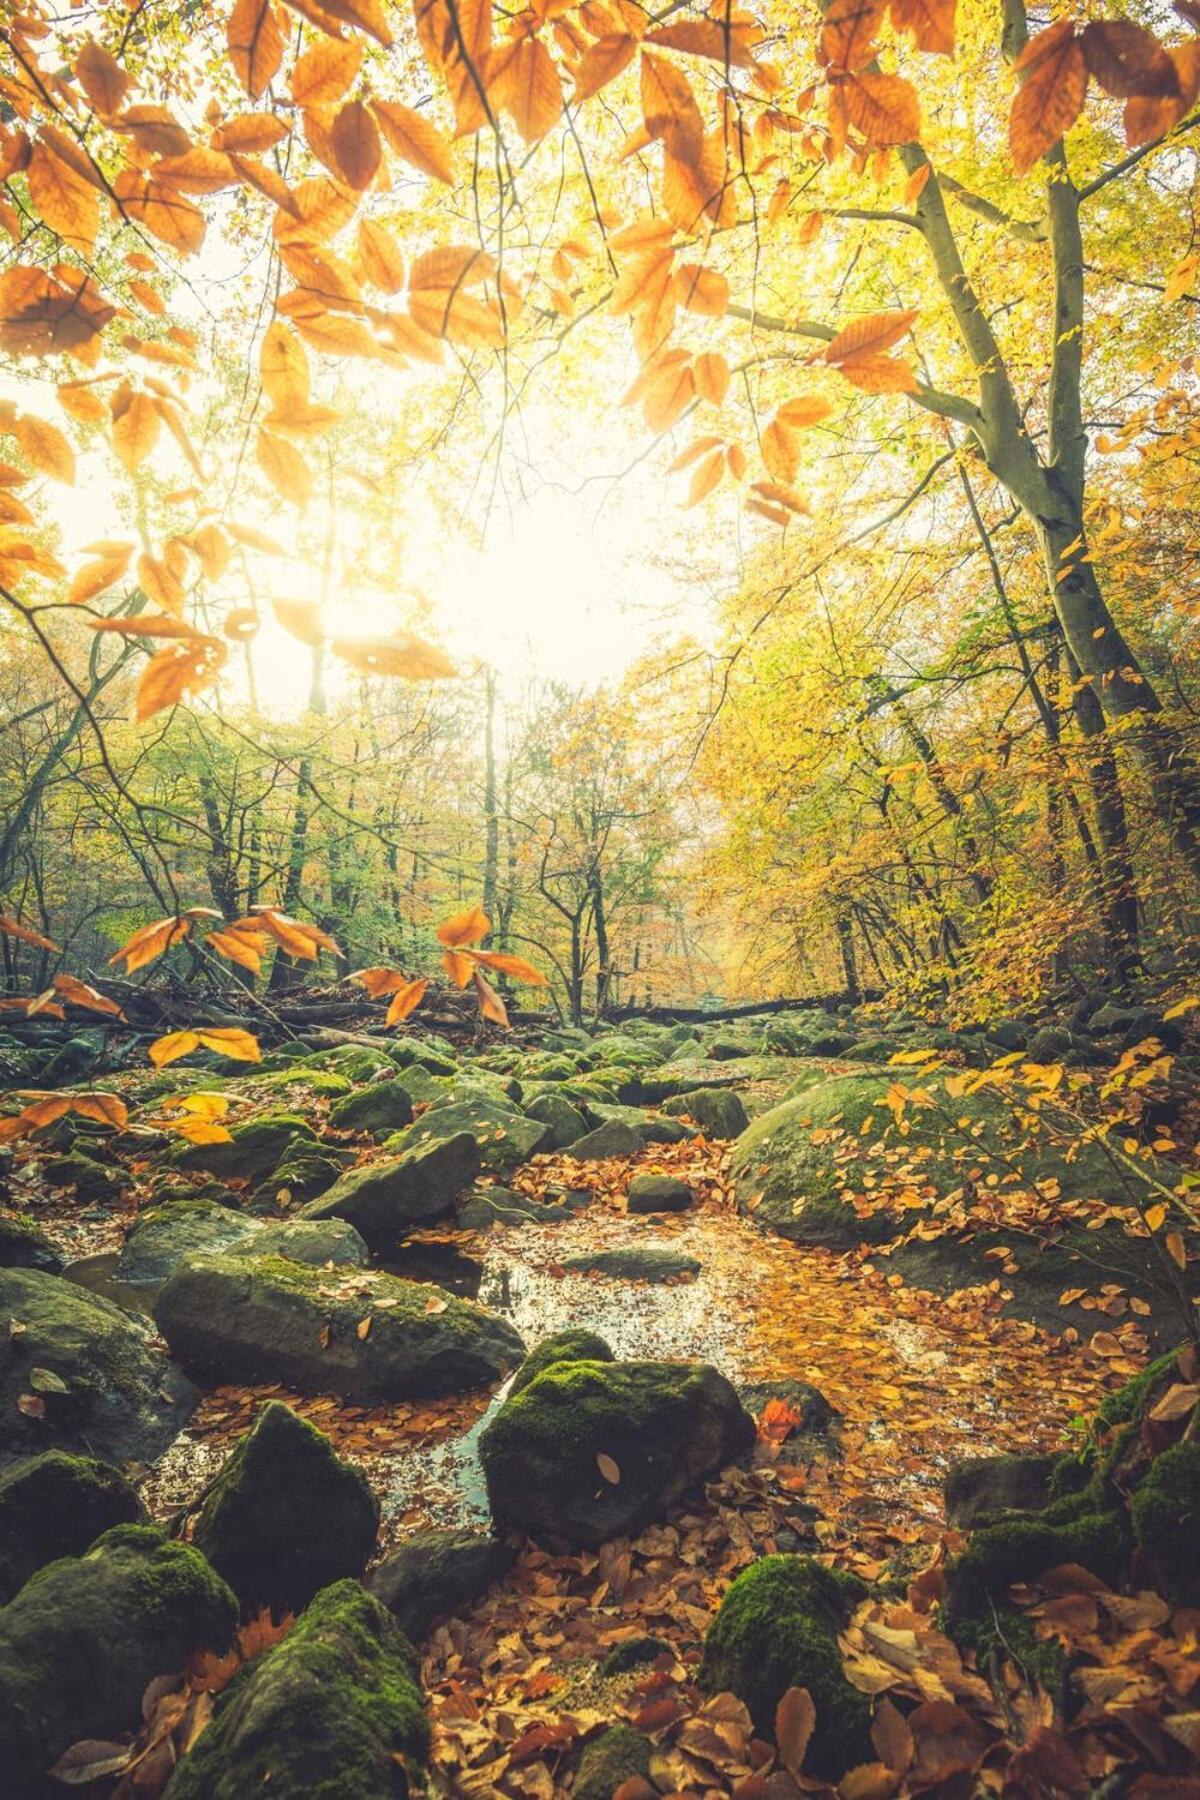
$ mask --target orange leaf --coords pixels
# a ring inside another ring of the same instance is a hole
[[[436,929],[436,938],[443,946],[454,948],[477,943],[487,936],[491,929],[491,921],[480,907],[473,907],[452,916],[441,923]]]
[[[915,310],[881,312],[862,317],[836,334],[824,351],[824,361],[836,365],[850,358],[856,358],[885,351],[906,335],[919,313]]]
[[[271,0],[236,0],[227,25],[227,43],[230,61],[250,99],[256,100],[273,78],[282,63],[284,39],[279,19]]]
[[[1026,64],[1029,72],[1012,105],[1009,128],[1010,150],[1016,172],[1025,174],[1043,154],[1055,146],[1078,117],[1083,107],[1088,77],[1087,61],[1080,39],[1053,28],[1030,41],[1025,54],[1030,53],[1039,42],[1057,32],[1054,44]]]
[[[509,1027],[509,1019],[503,1000],[483,975],[477,966],[472,969],[472,979],[475,989],[481,1015],[505,1028]],[[447,955],[455,955],[452,951]]]
[[[790,1687],[778,1702],[775,1717],[775,1734],[781,1760],[791,1774],[797,1777],[801,1772],[808,1746],[816,1721],[816,1709],[810,1693],[806,1687]]]
[[[620,1468],[613,1458],[605,1453],[598,1453],[596,1457],[597,1467],[603,1479],[611,1485],[619,1485],[621,1478]]]
[[[396,990],[386,1013],[385,1023],[389,1026],[396,1025],[411,1014],[420,1003],[428,987],[428,979],[418,978],[408,982]]]

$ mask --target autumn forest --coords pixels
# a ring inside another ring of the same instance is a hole
[[[850,1800],[1200,1796],[1200,318],[1200,8],[1191,0],[834,0],[734,8],[728,0],[30,0],[0,20],[0,1792],[97,1800],[434,1800]]]

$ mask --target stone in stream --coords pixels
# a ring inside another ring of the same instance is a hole
[[[584,1252],[562,1259],[561,1267],[571,1272],[596,1273],[615,1279],[636,1280],[659,1283],[693,1277],[700,1272],[701,1264],[695,1257],[667,1246],[651,1245],[630,1245],[619,1248]]]
[[[59,1273],[63,1266],[63,1258],[51,1242],[32,1220],[24,1215],[5,1210],[0,1213],[0,1268],[27,1268],[51,1274]]]
[[[690,1118],[711,1139],[734,1139],[747,1129],[749,1120],[740,1097],[730,1089],[711,1086],[664,1099],[661,1110],[669,1116]]]
[[[345,1579],[323,1590],[283,1639],[250,1662],[216,1699],[212,1721],[171,1775],[163,1800],[242,1800],[269,1793],[281,1800],[396,1800],[425,1788],[420,1774],[428,1753],[428,1729],[415,1652],[384,1606],[357,1583]]]
[[[644,1147],[645,1138],[630,1125],[620,1120],[608,1120],[570,1145],[570,1155],[577,1160],[597,1160],[610,1157],[635,1155]]]
[[[88,1738],[112,1740],[141,1726],[141,1697],[153,1677],[181,1669],[191,1656],[205,1648],[222,1654],[229,1645],[238,1612],[234,1596],[194,1547],[171,1541],[151,1526],[121,1525],[104,1533],[83,1556],[58,1559],[33,1576],[0,1614],[0,1768],[16,1793],[53,1765],[70,1745]]]
[[[416,1533],[368,1574],[365,1585],[388,1609],[405,1635],[417,1642],[425,1638],[436,1618],[453,1616],[504,1577],[515,1559],[515,1550],[501,1539],[465,1530],[430,1530]]]
[[[0,1373],[0,1464],[19,1456],[54,1448],[85,1452],[118,1464],[128,1461],[152,1462],[164,1451],[189,1416],[198,1397],[196,1389],[151,1345],[148,1324],[60,1276],[16,1269],[0,1271],[0,1319],[9,1322]]]
[[[368,1482],[356,1468],[338,1458],[327,1437],[281,1402],[272,1401],[259,1409],[250,1432],[242,1438],[214,1481],[196,1521],[193,1542],[234,1591],[248,1617],[267,1606],[278,1618],[286,1612],[299,1613],[318,1591],[339,1579],[360,1576],[376,1544],[380,1508]]]
[[[116,1468],[93,1458],[49,1450],[13,1465],[0,1476],[0,1607],[6,1604],[39,1568],[62,1557],[82,1555],[102,1533],[115,1525],[144,1522],[147,1515],[138,1494]]]
[[[991,1523],[1009,1512],[1039,1510],[1049,1503],[1051,1478],[1061,1458],[1054,1455],[1002,1455],[991,1457],[961,1459],[952,1464],[945,1477],[944,1494],[947,1520],[954,1528],[968,1530]]]
[[[339,1178],[354,1159],[352,1151],[332,1150],[329,1145],[314,1146],[298,1143],[288,1150],[270,1175],[253,1189],[247,1202],[247,1209],[257,1214],[278,1218],[287,1208],[299,1208],[323,1195]]]
[[[793,1428],[789,1438],[803,1437],[811,1442],[812,1436],[829,1432],[841,1416],[819,1389],[805,1381],[787,1378],[739,1384],[738,1393],[743,1405],[757,1420],[772,1401],[781,1402],[799,1414],[799,1421]]]
[[[465,1230],[487,1229],[494,1225],[513,1225],[527,1222],[546,1223],[560,1222],[572,1216],[570,1209],[565,1206],[539,1201],[509,1189],[497,1186],[487,1187],[480,1186],[469,1193],[459,1207],[456,1216],[456,1225]]]
[[[628,1188],[628,1212],[635,1214],[678,1212],[685,1211],[691,1206],[694,1198],[691,1188],[684,1181],[668,1174],[640,1173],[633,1177]]]
[[[300,1217],[315,1219],[343,1218],[353,1225],[372,1249],[385,1250],[394,1246],[401,1237],[450,1213],[459,1194],[472,1182],[479,1169],[479,1149],[473,1136],[466,1132],[458,1132],[421,1143],[409,1142],[403,1152],[346,1172],[326,1193],[301,1209]]]
[[[154,1288],[161,1285],[186,1256],[196,1254],[249,1253],[259,1255],[280,1255],[319,1266],[331,1261],[338,1266],[361,1267],[367,1262],[367,1247],[357,1231],[345,1221],[300,1219],[271,1223],[208,1200],[178,1200],[141,1212],[132,1224],[113,1271],[114,1279],[129,1286]]]
[[[857,1603],[868,1595],[866,1584],[847,1572],[827,1567],[810,1557],[773,1555],[761,1559],[742,1572],[726,1593],[706,1639],[699,1681],[709,1693],[732,1691],[747,1704],[760,1736],[772,1736],[777,1705],[789,1688],[805,1687],[815,1704],[816,1722],[804,1767],[831,1781],[871,1757],[869,1703],[844,1675],[838,1639]]]
[[[749,1448],[755,1429],[727,1379],[710,1365],[648,1362],[555,1361],[507,1400],[480,1436],[480,1450],[493,1517],[499,1527],[549,1535],[592,1547],[618,1536],[635,1534],[660,1516],[695,1483]]]
[[[525,1346],[510,1324],[476,1305],[376,1271],[326,1271],[278,1258],[226,1257],[185,1259],[162,1288],[153,1310],[159,1329],[183,1365],[203,1380],[255,1384],[278,1381],[303,1393],[333,1393],[348,1401],[365,1404],[459,1392],[494,1381],[521,1360]]]

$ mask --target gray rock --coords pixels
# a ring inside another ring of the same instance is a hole
[[[963,1459],[955,1462],[947,1473],[944,1486],[946,1513],[949,1523],[957,1529],[970,1530],[996,1522],[1007,1513],[1037,1511],[1049,1504],[1051,1476],[1060,1458],[1053,1455],[1010,1455]]]
[[[643,1148],[645,1139],[630,1126],[619,1120],[609,1120],[571,1145],[571,1156],[579,1160],[598,1160],[610,1157],[635,1155]]]
[[[670,1116],[689,1117],[711,1139],[733,1139],[748,1127],[749,1121],[740,1097],[729,1089],[705,1087],[663,1101],[662,1111]]]
[[[646,1245],[585,1252],[564,1259],[561,1266],[570,1271],[598,1273],[616,1279],[643,1280],[654,1284],[697,1275],[702,1267],[697,1258],[664,1246]]]
[[[588,1125],[581,1112],[563,1097],[547,1094],[543,1094],[531,1101],[525,1109],[528,1117],[549,1127],[551,1136],[543,1148],[552,1149],[565,1149],[587,1134]]]
[[[417,1533],[371,1571],[366,1581],[367,1588],[386,1606],[405,1635],[418,1642],[425,1637],[436,1618],[455,1615],[506,1574],[515,1557],[515,1550],[500,1539],[464,1530],[431,1530]]]
[[[681,1212],[687,1210],[692,1204],[694,1196],[690,1187],[678,1178],[667,1174],[641,1173],[633,1177],[628,1188],[628,1211],[634,1214]]]
[[[181,1199],[142,1211],[131,1225],[113,1271],[116,1280],[128,1286],[160,1286],[185,1255],[197,1252],[220,1252],[254,1234],[259,1228],[255,1219],[214,1201]]]
[[[31,1220],[12,1212],[0,1211],[0,1268],[28,1268],[51,1274],[60,1272],[63,1266],[63,1258],[48,1238]]]
[[[508,1391],[509,1398],[520,1392],[548,1367],[557,1362],[596,1361],[611,1363],[615,1360],[613,1352],[607,1341],[585,1328],[567,1328],[539,1342],[522,1363],[511,1381]]]
[[[495,1380],[521,1360],[525,1346],[510,1324],[470,1302],[440,1294],[434,1297],[429,1287],[371,1270],[328,1272],[278,1258],[253,1259],[228,1257],[187,1259],[172,1275],[157,1298],[154,1318],[175,1355],[202,1379],[252,1384],[277,1381],[305,1393],[333,1393],[348,1401],[366,1404],[460,1392]],[[364,1337],[359,1328],[366,1317],[372,1321]]]
[[[479,1171],[479,1153],[475,1138],[465,1131],[423,1142],[407,1141],[401,1153],[347,1172],[327,1192],[301,1209],[301,1217],[317,1219],[342,1218],[354,1226],[372,1249],[387,1250],[410,1231],[449,1214],[457,1197]]]
[[[334,1129],[383,1135],[407,1127],[413,1120],[413,1101],[407,1089],[398,1078],[374,1082],[335,1102],[330,1111],[329,1122]]]
[[[384,1147],[390,1151],[405,1151],[446,1141],[465,1133],[474,1139],[477,1149],[480,1169],[503,1179],[550,1141],[551,1128],[541,1121],[524,1116],[507,1100],[492,1094],[480,1093],[474,1097],[456,1100],[427,1112],[403,1133],[388,1139]]]

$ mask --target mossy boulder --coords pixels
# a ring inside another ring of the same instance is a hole
[[[175,1355],[201,1380],[255,1384],[277,1381],[306,1393],[335,1393],[345,1400],[367,1404],[463,1391],[495,1380],[520,1361],[525,1347],[511,1325],[472,1303],[445,1295],[442,1311],[429,1312],[430,1288],[372,1270],[329,1272],[279,1258],[224,1257],[186,1259],[165,1284],[155,1303],[155,1320]],[[364,1336],[358,1328],[368,1315],[372,1322]]]
[[[317,1147],[319,1140],[306,1119],[293,1112],[267,1115],[230,1126],[230,1141],[213,1144],[182,1144],[172,1150],[167,1160],[177,1167],[188,1170],[198,1169],[222,1179],[239,1178],[256,1184],[272,1173],[285,1157],[303,1146]]]
[[[572,1157],[581,1160],[599,1160],[612,1157],[637,1155],[644,1146],[646,1140],[642,1132],[622,1120],[609,1119],[574,1142],[570,1148]]]
[[[737,1093],[729,1089],[709,1086],[664,1099],[661,1110],[669,1116],[690,1118],[709,1138],[722,1140],[736,1138],[747,1129],[749,1122],[744,1105]]]
[[[633,1214],[670,1213],[686,1211],[691,1207],[694,1196],[687,1183],[672,1175],[646,1172],[635,1175],[630,1182],[627,1192],[628,1211]]]
[[[394,1064],[400,1068],[419,1067],[436,1076],[450,1077],[459,1072],[459,1065],[454,1055],[447,1046],[420,1039],[400,1039],[389,1046],[389,1054]]]
[[[547,1126],[550,1135],[542,1148],[549,1149],[565,1149],[587,1134],[588,1124],[580,1110],[560,1095],[543,1093],[529,1102],[525,1109],[528,1118]]]
[[[114,1269],[114,1278],[127,1286],[159,1286],[186,1255],[198,1252],[219,1253],[255,1233],[256,1220],[218,1202],[199,1199],[182,1199],[146,1209],[136,1217],[128,1233]]]
[[[1003,1455],[993,1457],[961,1459],[951,1465],[943,1485],[947,1520],[955,1528],[968,1530],[990,1523],[1011,1512],[1040,1510],[1050,1502],[1052,1477],[1061,1458],[1055,1455]]]
[[[352,1091],[330,1109],[329,1122],[334,1129],[384,1135],[406,1127],[413,1120],[413,1100],[406,1087],[395,1075],[390,1079],[378,1081]]]
[[[328,1145],[313,1145],[297,1142],[288,1150],[269,1176],[258,1184],[249,1196],[248,1209],[260,1215],[271,1217],[302,1206],[320,1197],[339,1179],[353,1159],[353,1152],[335,1149]]]
[[[549,1125],[520,1113],[511,1102],[483,1093],[431,1109],[405,1131],[386,1141],[388,1151],[409,1154],[427,1151],[466,1133],[477,1145],[478,1168],[502,1180],[549,1142],[551,1131]]]
[[[34,1270],[0,1270],[0,1318],[11,1321],[0,1349],[0,1462],[53,1448],[85,1452],[119,1464],[128,1461],[153,1462],[187,1420],[198,1396],[195,1388],[151,1344],[147,1325],[106,1300],[58,1276]],[[28,1416],[17,1404],[26,1393],[43,1400],[43,1417]],[[33,1371],[47,1372],[58,1381],[47,1383]]]
[[[610,1363],[615,1360],[611,1347],[601,1336],[584,1328],[568,1328],[540,1341],[524,1360],[513,1378],[508,1391],[509,1399],[521,1392],[546,1369],[558,1362],[591,1361]]]
[[[950,1563],[947,1572],[944,1611],[948,1630],[956,1637],[964,1621],[985,1615],[991,1608],[1002,1603],[1014,1582],[1031,1580],[1059,1564],[1078,1563],[1108,1583],[1117,1582],[1128,1561],[1131,1539],[1127,1515],[1119,1504],[1106,1505],[1089,1495],[1080,1503],[1058,1503],[1037,1516],[1010,1515],[973,1533],[967,1549]]]
[[[312,1068],[333,1070],[356,1084],[375,1080],[394,1071],[395,1063],[391,1050],[381,1047],[377,1049],[367,1045],[345,1044],[308,1055],[305,1060]]]
[[[480,1450],[493,1517],[499,1526],[546,1534],[589,1546],[638,1531],[658,1517],[694,1483],[739,1455],[754,1439],[754,1427],[730,1383],[711,1365],[638,1362],[553,1362],[509,1399],[481,1435]],[[610,1478],[615,1463],[620,1478]]]
[[[379,1505],[364,1475],[337,1456],[327,1437],[281,1402],[268,1402],[257,1414],[252,1429],[237,1445],[210,1489],[196,1523],[193,1541],[236,1594],[248,1616],[267,1606],[277,1616],[301,1612],[316,1593],[339,1579],[360,1576],[374,1548],[379,1526]]]
[[[301,1217],[318,1219],[341,1218],[353,1225],[372,1248],[383,1250],[391,1248],[409,1232],[449,1214],[458,1195],[471,1184],[479,1170],[479,1150],[473,1134],[459,1132],[418,1142],[406,1139],[402,1151],[346,1172],[323,1195],[301,1208]]]
[[[708,1692],[733,1691],[747,1704],[760,1735],[773,1737],[776,1706],[790,1687],[807,1687],[815,1705],[816,1721],[805,1768],[834,1781],[847,1769],[871,1758],[868,1700],[845,1679],[837,1639],[857,1603],[868,1594],[865,1585],[851,1574],[826,1567],[807,1556],[773,1556],[762,1558],[740,1574],[726,1593],[706,1639],[699,1681]]]
[[[66,1155],[49,1158],[43,1165],[43,1176],[48,1186],[73,1188],[80,1202],[89,1205],[114,1205],[119,1199],[127,1182],[123,1172],[109,1167],[80,1149],[73,1149]]]
[[[622,1784],[635,1778],[648,1779],[653,1747],[648,1737],[626,1725],[615,1725],[607,1728],[585,1746],[571,1791],[572,1800],[612,1800],[612,1796]]]
[[[570,1209],[564,1205],[543,1202],[499,1185],[482,1185],[472,1189],[458,1206],[455,1223],[464,1230],[488,1230],[494,1226],[518,1225],[528,1222],[547,1223],[563,1221],[571,1216]]]
[[[122,1525],[105,1532],[83,1556],[63,1558],[39,1570],[0,1613],[0,1690],[6,1701],[0,1712],[0,1766],[14,1783],[47,1770],[73,1742],[88,1738],[112,1739],[141,1725],[141,1696],[152,1677],[180,1669],[194,1653],[206,1648],[221,1653],[229,1644],[238,1610],[232,1593],[194,1548],[168,1539],[149,1526]]]
[[[234,1258],[251,1257],[279,1257],[321,1268],[331,1265],[340,1269],[366,1268],[370,1253],[364,1239],[348,1222],[338,1219],[321,1220],[298,1217],[276,1221],[262,1220],[254,1234],[231,1246],[227,1254]]]
[[[405,1635],[419,1643],[428,1633],[435,1619],[455,1615],[506,1574],[516,1556],[512,1547],[500,1539],[466,1530],[430,1530],[416,1533],[369,1573],[366,1586],[388,1609]]]
[[[53,1244],[28,1216],[6,1209],[0,1211],[0,1268],[18,1268],[33,1269],[50,1274],[61,1272],[64,1260]]]
[[[241,1078],[240,1089],[248,1095],[280,1093],[286,1095],[294,1106],[309,1097],[336,1099],[354,1092],[354,1083],[345,1075],[331,1070],[315,1068],[300,1062],[279,1070]]]
[[[166,1790],[167,1800],[247,1800],[248,1796],[269,1793],[286,1800],[396,1800],[421,1789],[420,1774],[428,1753],[428,1729],[414,1650],[379,1601],[348,1579],[324,1589],[283,1640],[252,1661],[217,1698],[211,1723],[173,1773]]]
[[[878,1212],[864,1221],[859,1240],[849,1235],[846,1211],[855,1195],[928,1187],[939,1197],[961,1187],[970,1169],[1007,1177],[1015,1165],[1031,1183],[1053,1180],[1066,1199],[1123,1197],[1109,1161],[1098,1146],[1086,1143],[1070,1163],[1054,1145],[1036,1138],[1028,1116],[1021,1118],[1004,1098],[987,1092],[948,1097],[935,1079],[924,1084],[932,1104],[910,1101],[898,1123],[886,1100],[898,1072],[884,1069],[826,1077],[756,1119],[734,1144],[732,1168],[739,1205],[763,1225],[796,1242],[831,1242],[830,1209],[841,1208],[845,1228],[842,1241],[883,1241],[915,1223],[919,1215],[907,1210],[893,1219]]]
[[[90,1457],[51,1451],[18,1462],[0,1476],[0,1606],[5,1605],[37,1570],[56,1559],[82,1555],[103,1532],[117,1525],[143,1522],[147,1514],[136,1492],[116,1468]]]
[[[1136,1545],[1152,1566],[1167,1596],[1185,1606],[1200,1606],[1200,1556],[1196,1553],[1200,1540],[1200,1445],[1194,1439],[1178,1442],[1156,1457],[1131,1498],[1131,1514]]]
[[[563,1259],[561,1266],[570,1272],[595,1273],[614,1279],[660,1283],[693,1277],[700,1272],[701,1264],[694,1256],[667,1245],[635,1244],[609,1249],[598,1249],[579,1253]]]

